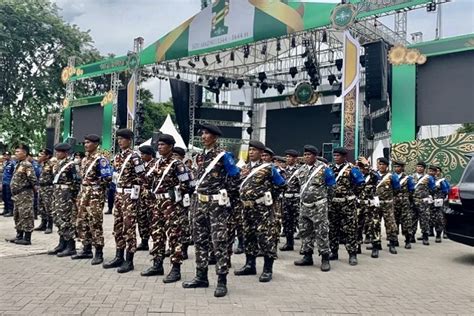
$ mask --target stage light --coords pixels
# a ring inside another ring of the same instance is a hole
[[[433,2],[427,4],[426,9],[427,7],[427,12],[432,12],[436,11],[436,6],[437,6],[436,2],[433,1]]]
[[[233,50],[230,54],[230,60],[233,61],[234,61],[235,57],[234,56],[234,52]]]
[[[265,43],[262,47],[261,52],[262,55],[266,55],[267,49],[267,47]]]
[[[322,34],[322,41],[323,43],[327,43],[328,38],[327,36],[327,32],[325,29]]]
[[[193,68],[197,67],[196,66],[196,64],[190,60],[188,61],[188,65],[192,67]]]
[[[260,88],[263,94],[265,94],[265,93],[269,87],[269,85],[265,82],[263,82],[260,86]]]
[[[166,63],[165,69],[167,70],[165,71],[169,71],[167,72],[171,71],[171,69],[169,63]]]
[[[342,84],[338,82],[335,82],[332,86],[332,91],[335,93],[336,97],[340,97],[342,93]]]
[[[205,67],[206,66],[207,67],[209,65],[206,57],[203,57],[202,61]]]
[[[290,74],[292,78],[296,78],[295,77],[298,72],[297,67],[290,67],[289,71],[289,75]]]
[[[201,56],[197,55],[195,56],[194,57],[194,61],[196,62],[200,61],[200,57]]]
[[[335,62],[336,67],[338,71],[341,71],[342,69],[343,64],[343,60],[341,59],[337,59]]]
[[[275,88],[276,88],[276,90],[280,93],[278,94],[282,94],[285,88],[285,87],[282,83],[278,83]]]
[[[215,79],[212,78],[208,80],[208,87],[210,88],[214,88],[216,87],[216,83]]]
[[[244,47],[244,58],[248,58],[250,53],[250,47],[251,46],[247,45],[245,46]]]
[[[180,80],[181,78],[179,74],[177,74],[176,77],[176,79]]]
[[[180,65],[178,60],[176,63],[176,69],[180,70],[178,69],[180,69]]]
[[[308,56],[309,52],[307,49],[306,49],[304,53],[302,54],[301,55],[302,58],[306,58]]]
[[[202,83],[203,82],[203,78],[201,77],[198,78],[198,83]]]
[[[252,118],[253,116],[253,111],[249,110],[248,112],[247,110],[247,114],[249,118]]]
[[[332,85],[337,81],[336,76],[334,74],[330,74],[328,77],[329,84]]]
[[[262,72],[258,73],[258,79],[261,81],[259,82],[263,82],[266,78],[267,79],[266,73],[265,72]]]
[[[224,85],[227,89],[228,88],[230,87],[231,81],[232,80],[226,79],[225,78]]]
[[[291,48],[295,48],[296,46],[296,41],[295,37],[292,37],[291,42]]]
[[[226,80],[226,78],[222,76],[221,76],[217,78],[217,86],[220,88],[225,84]]]
[[[249,135],[251,135],[253,131],[253,128],[252,127],[248,127],[247,130],[246,130]]]
[[[242,79],[238,79],[236,82],[237,85],[240,90],[244,85],[244,80]]]
[[[215,57],[216,61],[218,64],[222,62],[219,54],[218,53]]]
[[[281,51],[281,44],[279,39],[278,38],[276,45],[276,49],[277,51]]]

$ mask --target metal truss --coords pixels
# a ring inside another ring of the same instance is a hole
[[[111,153],[115,155],[116,149],[116,131],[117,127],[116,124],[117,114],[118,92],[121,85],[121,82],[119,78],[119,73],[112,73],[111,78],[111,90],[113,94],[112,117],[111,132]]]
[[[397,12],[395,15],[395,20],[394,27],[395,25],[395,30],[394,30],[398,37],[398,38],[406,40],[407,38],[407,15],[408,15],[407,11],[400,11],[402,12]],[[403,44],[403,42],[401,42],[397,44]]]
[[[194,145],[194,141],[195,139],[194,134],[196,119],[195,121],[195,117],[196,97],[195,99],[196,86],[192,81],[189,86],[189,125],[190,123],[189,132],[189,140],[191,147],[191,149]]]
[[[66,85],[66,97],[65,97],[68,101],[72,101],[74,97],[74,90],[75,82],[73,81],[68,81]],[[76,56],[72,56],[68,58],[68,67],[73,68],[75,67],[75,64]]]

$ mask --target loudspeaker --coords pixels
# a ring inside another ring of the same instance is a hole
[[[389,159],[390,159],[390,149],[389,147],[385,147],[384,149],[383,147],[383,154],[384,158]]]
[[[376,42],[370,43],[364,45],[365,51],[365,68],[366,74],[365,97],[369,102],[374,99],[383,101],[387,101],[387,95],[389,92],[389,80],[391,69],[388,63],[388,51],[390,47],[385,41],[381,40]]]
[[[127,91],[126,89],[122,89],[118,91],[117,106],[117,114],[116,125],[117,123],[119,129],[126,128],[127,124]]]
[[[363,120],[364,132],[365,136],[367,140],[373,140],[374,138],[374,133],[372,125],[372,118],[368,115],[366,116],[365,116]]]
[[[53,127],[48,127],[50,128],[46,128],[46,145],[45,143],[46,148],[53,150],[54,148],[55,128]]]
[[[158,140],[159,136],[163,133],[161,132],[153,132],[152,135],[151,145],[156,152],[158,149]]]

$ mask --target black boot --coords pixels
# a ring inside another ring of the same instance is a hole
[[[97,265],[103,263],[103,246],[96,246],[95,256],[94,257],[91,261],[91,265]]]
[[[53,230],[53,223],[52,219],[48,219],[47,222],[46,228],[44,232],[46,234],[51,234]]]
[[[405,244],[404,248],[406,249],[410,249],[412,248],[411,244],[411,240],[410,235],[406,235],[405,238]]]
[[[163,260],[160,258],[156,258],[154,259],[153,260],[153,265],[147,269],[145,271],[141,272],[141,276],[147,276],[164,275]]]
[[[13,211],[11,210],[9,211],[5,211],[3,215],[5,217],[13,217]]]
[[[294,261],[294,265],[299,266],[310,266],[314,264],[313,259],[313,255],[312,257],[313,252],[312,251],[308,251],[310,252],[305,253],[302,259]]]
[[[264,264],[263,271],[259,278],[259,282],[268,282],[272,280],[273,265],[274,259],[270,257],[266,256],[264,256]]]
[[[181,253],[182,251],[182,256],[183,260],[187,260],[189,258],[188,254],[188,250],[189,244],[185,243],[186,244],[182,244]]]
[[[47,227],[47,223],[46,219],[41,219],[41,222],[39,226],[35,228],[34,227],[34,231],[45,231]]]
[[[396,242],[392,240],[391,240],[389,244],[389,252],[392,254],[397,254],[396,246]]]
[[[122,264],[117,270],[118,273],[126,273],[131,271],[134,270],[134,262],[133,264],[134,257],[134,253],[128,252],[127,251],[125,260]]]
[[[59,242],[57,246],[54,249],[47,252],[48,255],[55,255],[60,252],[64,250],[66,246],[66,243],[63,237],[61,235],[59,238]]]
[[[440,243],[442,242],[441,233],[442,232],[437,232],[436,234],[435,243]]]
[[[330,271],[331,268],[330,267],[329,253],[326,253],[321,255],[322,259],[321,260],[321,271],[326,272]]]
[[[208,270],[206,267],[205,269],[197,268],[196,271],[196,276],[190,281],[186,281],[182,283],[182,287],[185,288],[205,288],[209,287],[208,274]]]
[[[180,268],[181,264],[177,263],[173,263],[173,264],[172,268],[167,276],[163,279],[163,283],[173,283],[178,281],[181,280]]]
[[[246,262],[244,266],[241,269],[237,270],[234,271],[234,275],[238,276],[247,275],[256,275],[256,257],[251,255],[247,255],[246,253]]]
[[[361,245],[359,243],[357,250],[357,254],[361,254],[362,253],[361,249]]]
[[[278,249],[281,251],[293,251],[294,249],[294,239],[293,234],[291,234],[286,236],[286,244]]]
[[[67,244],[66,248],[62,251],[57,254],[57,257],[62,257],[71,256],[76,254],[76,249],[75,240],[72,238],[66,242]]]
[[[165,257],[170,257],[171,253],[171,250],[170,249],[166,249],[165,253]]]
[[[331,253],[329,257],[329,260],[338,260],[338,252],[336,249],[335,251],[331,251]]]
[[[82,250],[78,253],[72,256],[71,259],[75,260],[80,259],[89,259],[93,258],[92,247],[91,243],[87,245],[84,245]]]
[[[443,234],[443,239],[448,239],[448,236],[446,231],[444,229]]]
[[[413,233],[410,237],[410,243],[416,243],[415,233],[414,235]]]
[[[137,251],[148,251],[149,249],[148,239],[143,238],[141,241],[141,242],[137,247]]]
[[[227,293],[227,285],[226,287],[227,281],[227,274],[222,274],[218,275],[218,277],[217,286],[214,293],[215,298],[216,297],[224,297]]]
[[[424,245],[428,246],[429,244],[429,240],[428,233],[423,233],[423,235],[422,239],[423,245]]]
[[[15,243],[15,242],[20,240],[23,239],[24,232],[20,230],[17,230],[17,233],[15,237],[13,238],[6,238],[5,241],[7,241],[11,243]]]
[[[216,265],[217,261],[216,257],[214,253],[212,253],[209,257],[208,261],[208,265]]]
[[[244,252],[244,240],[243,236],[238,236],[237,239],[238,237],[238,242],[236,250],[235,249],[234,254],[243,254]]]
[[[31,232],[24,232],[24,234],[23,238],[15,241],[15,244],[24,245],[31,245]]]
[[[371,257],[374,258],[378,258],[379,256],[379,249],[381,248],[378,243],[374,243],[372,244],[372,248]]]
[[[354,266],[358,264],[357,258],[357,254],[355,253],[350,253],[349,256],[349,264],[352,266]]]
[[[105,269],[114,268],[120,267],[124,261],[124,249],[116,249],[116,254],[115,258],[110,261],[103,264],[103,268]]]

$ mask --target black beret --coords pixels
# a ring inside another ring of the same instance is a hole
[[[392,162],[393,166],[399,166],[403,167],[407,164],[406,163],[398,160],[393,160]]]
[[[273,157],[274,155],[275,157],[275,154],[273,150],[267,147],[264,149],[264,152],[268,154]]]
[[[173,145],[175,144],[175,140],[173,136],[168,134],[161,134],[158,139],[158,142],[162,142],[169,145]]]
[[[217,126],[210,124],[201,124],[201,129],[205,130],[214,135],[218,136],[222,136],[222,131]]]
[[[99,143],[101,139],[100,136],[99,136],[95,134],[89,134],[85,136],[85,140],[87,140],[95,143]]]
[[[388,166],[389,165],[389,161],[388,159],[384,157],[381,157],[377,159],[379,163],[380,163],[384,164]]]
[[[319,153],[319,151],[315,146],[311,145],[305,145],[304,148],[304,152],[309,152],[315,155],[316,157]]]
[[[20,149],[24,150],[28,155],[29,153],[29,146],[25,144],[21,144],[17,146],[16,145],[16,149]]]
[[[40,151],[46,155],[51,156],[53,154],[52,150],[48,148],[45,148]]]
[[[435,165],[429,165],[428,169],[432,170],[436,170],[435,171],[439,168]]]
[[[337,153],[343,155],[347,155],[348,153],[347,149],[346,149],[342,147],[338,147],[333,149],[333,153]]]
[[[4,153],[3,151],[3,155],[6,155],[11,156],[11,153],[9,151],[5,151]]]
[[[318,158],[316,159],[327,164],[330,162],[325,158],[320,156],[315,157]]]
[[[155,156],[156,153],[152,146],[148,145],[143,145],[139,147],[139,151],[144,154]]]
[[[261,142],[256,140],[250,140],[249,144],[249,148],[252,147],[260,150],[264,150],[266,149],[265,145]]]
[[[423,166],[421,167],[426,168],[426,163],[423,161],[418,161],[416,165],[417,166]]]
[[[57,151],[63,152],[67,152],[71,150],[71,145],[67,143],[59,143],[55,145],[54,149]]]
[[[274,156],[274,160],[277,161],[285,163],[286,161],[287,160],[283,157],[279,156]]]
[[[299,156],[299,152],[293,149],[290,149],[285,151],[285,155],[288,155],[293,157],[297,157]]]
[[[133,139],[134,134],[132,130],[128,129],[119,129],[118,131],[117,129],[116,135],[117,137],[121,137],[127,139]]]
[[[186,153],[185,149],[184,149],[180,147],[174,147],[173,150],[173,152],[177,154],[182,157],[184,157]]]

